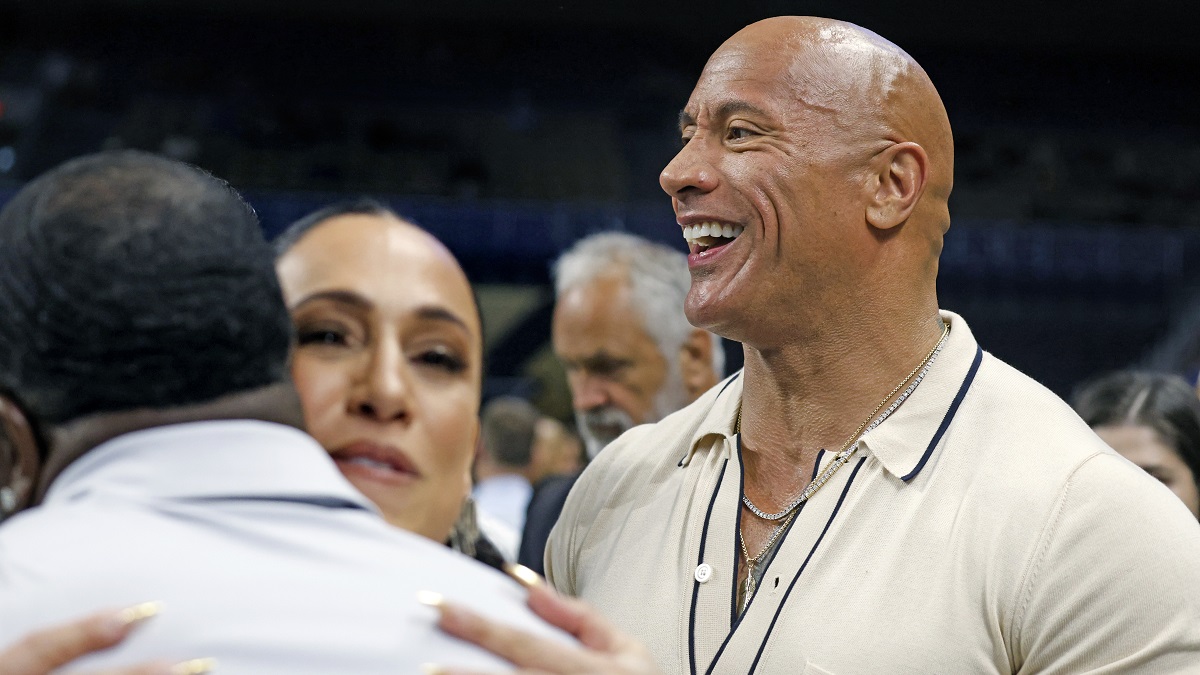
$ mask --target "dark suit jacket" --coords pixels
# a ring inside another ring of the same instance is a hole
[[[535,487],[529,504],[518,555],[518,562],[532,569],[540,574],[544,574],[544,551],[551,530],[558,519],[570,490],[580,474],[562,476],[553,476],[540,481]]]

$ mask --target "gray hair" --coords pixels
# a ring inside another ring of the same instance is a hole
[[[672,372],[677,372],[679,351],[693,327],[684,315],[684,305],[691,281],[686,254],[635,235],[619,232],[602,232],[585,237],[558,258],[553,267],[556,298],[560,298],[565,292],[616,270],[624,271],[629,282],[634,304],[642,319],[643,328],[655,341],[664,357],[672,365]],[[720,337],[710,333],[713,345],[712,367],[719,378],[724,372],[724,354]]]

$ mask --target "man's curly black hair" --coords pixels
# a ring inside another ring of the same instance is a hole
[[[11,391],[37,422],[53,426],[96,413],[185,406],[285,380],[292,328],[274,272],[272,250],[264,240],[255,213],[228,184],[195,167],[142,152],[120,151],[91,155],[66,162],[25,186],[0,212],[0,389]]]

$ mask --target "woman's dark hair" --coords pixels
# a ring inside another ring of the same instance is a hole
[[[1200,402],[1194,389],[1181,377],[1169,374],[1134,371],[1118,371],[1089,382],[1078,389],[1072,399],[1073,407],[1090,427],[1126,425],[1144,426],[1153,429],[1167,445],[1171,446],[1192,472],[1193,477],[1200,489]]]
[[[405,220],[392,210],[376,200],[364,197],[332,204],[304,216],[292,223],[272,241],[277,258],[289,250],[314,227],[329,219],[346,215],[390,216],[399,220]]]

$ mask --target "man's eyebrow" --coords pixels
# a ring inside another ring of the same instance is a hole
[[[714,117],[720,119],[724,119],[739,114],[746,113],[754,116],[765,117],[769,116],[767,112],[761,108],[743,100],[731,100],[722,103],[715,108]]]
[[[714,108],[712,118],[717,119],[725,119],[740,113],[747,113],[754,116],[770,117],[764,109],[743,100],[730,100],[722,103]],[[696,124],[695,118],[686,111],[680,111],[678,121],[680,129]]]
[[[621,357],[600,351],[579,358],[575,360],[578,365],[588,369],[625,367],[634,364],[631,359]]]

